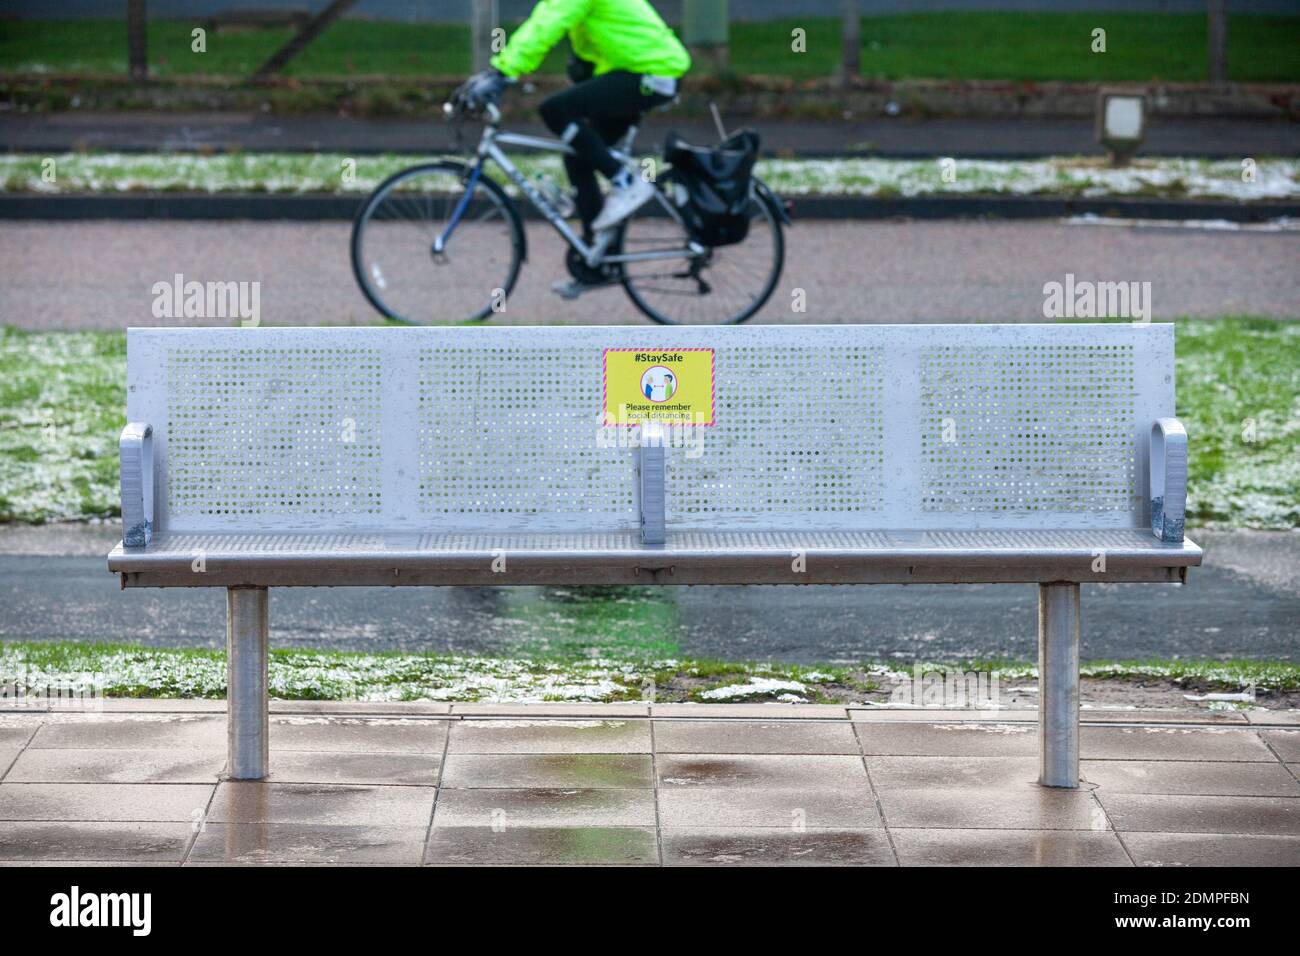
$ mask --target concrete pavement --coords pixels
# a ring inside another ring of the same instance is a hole
[[[643,705],[569,706],[279,704],[271,725],[271,778],[264,783],[222,780],[225,721],[220,702],[124,701],[99,714],[11,714],[0,717],[0,864],[107,863],[170,865],[341,863],[410,865],[563,864],[736,866],[749,864],[1126,866],[1195,865],[1300,865],[1300,720],[1294,711],[1206,714],[1194,723],[1153,712],[1086,712],[1082,736],[1082,788],[1050,791],[1035,785],[1037,734],[1034,711],[864,711],[831,706]]]
[[[1300,298],[1300,232],[1050,222],[928,221],[835,222],[798,220],[787,233],[787,264],[776,291],[755,322],[837,322],[1042,321],[1043,285],[1072,273],[1082,279],[1150,281],[1155,319],[1242,313],[1295,319]],[[349,265],[348,223],[89,222],[10,222],[0,233],[0,323],[31,329],[112,328],[145,325],[212,324],[212,320],[152,317],[153,285],[181,273],[190,281],[260,281],[261,322],[271,325],[365,324],[379,319],[358,290]],[[529,228],[529,258],[497,324],[640,324],[646,322],[618,288],[601,290],[570,303],[559,300],[548,288],[563,273],[561,240],[547,227],[533,223]],[[806,312],[791,311],[801,289]]]

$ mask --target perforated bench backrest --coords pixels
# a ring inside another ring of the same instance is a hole
[[[673,447],[667,454],[668,530],[774,530],[1126,528],[1145,522],[1147,435],[1154,419],[1174,414],[1172,325],[1074,325],[487,328],[136,329],[129,331],[129,418],[154,426],[157,531],[533,531],[608,532],[636,530],[640,523],[633,430],[602,427],[603,355],[606,348],[715,350],[715,425],[703,427],[702,453]]]

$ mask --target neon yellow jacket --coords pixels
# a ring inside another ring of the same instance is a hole
[[[596,75],[618,70],[660,76],[679,77],[691,67],[690,56],[675,35],[646,0],[539,0],[529,17],[511,36],[505,48],[491,59],[491,64],[507,76],[517,76],[534,71],[549,51],[567,32],[576,55],[594,64]]]

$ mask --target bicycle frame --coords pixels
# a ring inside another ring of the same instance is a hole
[[[602,230],[590,246],[571,227],[559,211],[512,162],[500,145],[506,145],[570,155],[575,152],[564,140],[513,133],[497,129],[500,113],[495,107],[489,106],[488,119],[476,151],[476,161],[471,169],[465,192],[441,234],[434,239],[433,252],[441,253],[465,212],[487,160],[495,162],[510,180],[572,248],[581,255],[588,266],[595,268],[603,264],[678,259],[693,259],[704,255],[707,249],[692,241],[686,248],[655,250],[633,253],[606,254],[617,233],[616,228]],[[632,125],[619,148],[612,148],[611,153],[624,165],[633,161],[630,151],[638,128]],[[682,219],[663,191],[656,188],[655,199],[680,225]]]

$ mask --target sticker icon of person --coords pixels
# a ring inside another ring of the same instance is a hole
[[[657,403],[668,401],[680,387],[680,383],[676,375],[671,371],[663,366],[653,366],[644,373],[640,382],[640,390],[647,400]]]

